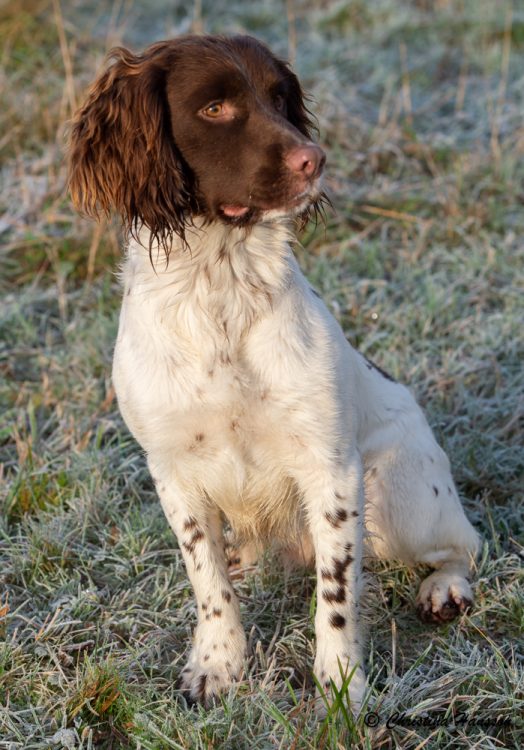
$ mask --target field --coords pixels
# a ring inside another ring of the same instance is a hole
[[[524,250],[524,5],[504,0],[256,0],[252,3],[200,0],[184,4],[166,0],[12,1],[0,9],[0,487],[0,750],[58,748],[228,750],[382,748],[518,748],[524,744],[523,605],[524,454],[523,312]],[[355,724],[344,709],[344,696],[321,721],[312,710],[314,576],[306,571],[284,572],[269,555],[237,585],[250,651],[245,681],[210,710],[187,706],[176,686],[195,622],[195,608],[177,545],[161,511],[142,455],[119,416],[109,374],[121,292],[116,276],[122,244],[117,221],[96,225],[74,214],[65,190],[65,125],[111,45],[123,43],[134,49],[188,31],[254,33],[292,62],[312,100],[321,142],[328,154],[327,185],[333,205],[324,224],[306,227],[298,254],[302,268],[336,315],[353,344],[414,390],[450,459],[465,509],[484,539],[476,576],[474,609],[454,624],[433,628],[418,622],[413,605],[422,572],[392,564],[371,566],[363,606],[367,635],[367,669],[374,702]]]

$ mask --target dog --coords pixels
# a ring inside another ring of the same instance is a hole
[[[182,688],[194,699],[207,702],[241,677],[247,646],[224,548],[224,520],[249,550],[270,545],[316,567],[317,584],[315,677],[327,695],[350,675],[349,696],[353,711],[359,711],[366,689],[359,611],[363,554],[413,565],[425,562],[436,569],[421,585],[416,604],[423,620],[444,622],[467,610],[473,599],[468,577],[480,541],[462,509],[447,460],[410,392],[350,346],[336,321],[303,276],[292,253],[295,220],[320,206],[325,155],[311,137],[313,125],[299,81],[288,65],[250,36],[187,36],[155,44],[136,56],[122,47],[111,51],[112,63],[95,80],[71,127],[69,186],[74,204],[82,213],[96,217],[117,210],[129,238],[122,272],[123,300],[112,371],[122,418],[144,451],[166,518],[175,532],[195,594],[198,620],[189,659],[181,675]]]

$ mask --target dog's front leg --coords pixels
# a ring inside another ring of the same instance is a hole
[[[301,486],[311,535],[315,551],[317,580],[317,608],[315,620],[316,645],[315,674],[321,686],[329,694],[332,680],[338,688],[353,671],[349,687],[349,693],[353,711],[358,713],[365,688],[365,676],[362,667],[362,644],[359,629],[359,597],[361,585],[361,567],[363,524],[363,474],[360,456],[356,453],[345,466],[324,472],[313,468],[303,475]]]
[[[187,571],[195,593],[198,621],[194,634],[194,640],[188,662],[182,671],[181,682],[182,689],[188,691],[191,698],[205,703],[240,677],[246,650],[246,638],[241,624],[238,601],[228,576],[221,524],[218,511],[203,497],[186,498],[173,478],[163,478],[158,470],[151,467],[157,491],[167,518],[177,537],[184,559]]]

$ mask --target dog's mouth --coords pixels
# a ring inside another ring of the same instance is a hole
[[[243,205],[229,204],[224,204],[219,206],[219,215],[226,223],[237,226],[247,226],[256,221],[259,211],[253,207]]]
[[[223,215],[228,218],[235,220],[245,218],[246,214],[251,210],[249,206],[235,205],[221,205],[220,209]]]
[[[282,201],[277,204],[269,205],[262,201],[257,205],[227,204],[220,204],[219,209],[220,215],[227,221],[232,223],[244,225],[264,212],[276,211],[293,215],[306,209],[308,205],[314,202],[319,198],[320,192],[318,185],[314,187],[310,185],[308,188]]]

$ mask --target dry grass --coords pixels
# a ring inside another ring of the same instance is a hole
[[[0,194],[0,329],[0,459],[3,505],[0,525],[0,749],[67,748],[301,749],[348,748],[514,748],[522,745],[524,707],[521,639],[523,624],[523,384],[522,371],[524,15],[520,3],[461,0],[290,1],[284,6],[274,0],[231,5],[224,0],[175,6],[165,0],[103,3],[25,1],[3,5],[0,21],[0,152],[2,156]],[[246,680],[212,710],[189,709],[175,687],[195,619],[194,603],[178,550],[161,512],[142,457],[119,417],[109,380],[120,293],[113,274],[120,254],[117,228],[98,229],[74,215],[64,192],[63,125],[110,45],[123,41],[136,48],[192,28],[256,33],[285,56],[290,50],[302,79],[315,98],[322,142],[329,153],[328,180],[335,208],[325,228],[306,229],[300,262],[342,323],[351,341],[415,389],[448,453],[469,514],[486,541],[478,565],[476,608],[456,624],[433,630],[416,622],[413,605],[420,574],[391,564],[373,566],[364,611],[369,636],[368,665],[378,726],[372,733],[361,720],[355,725],[339,705],[320,723],[310,707],[313,638],[310,575],[299,572],[286,576],[269,559],[237,586],[251,647]]]

